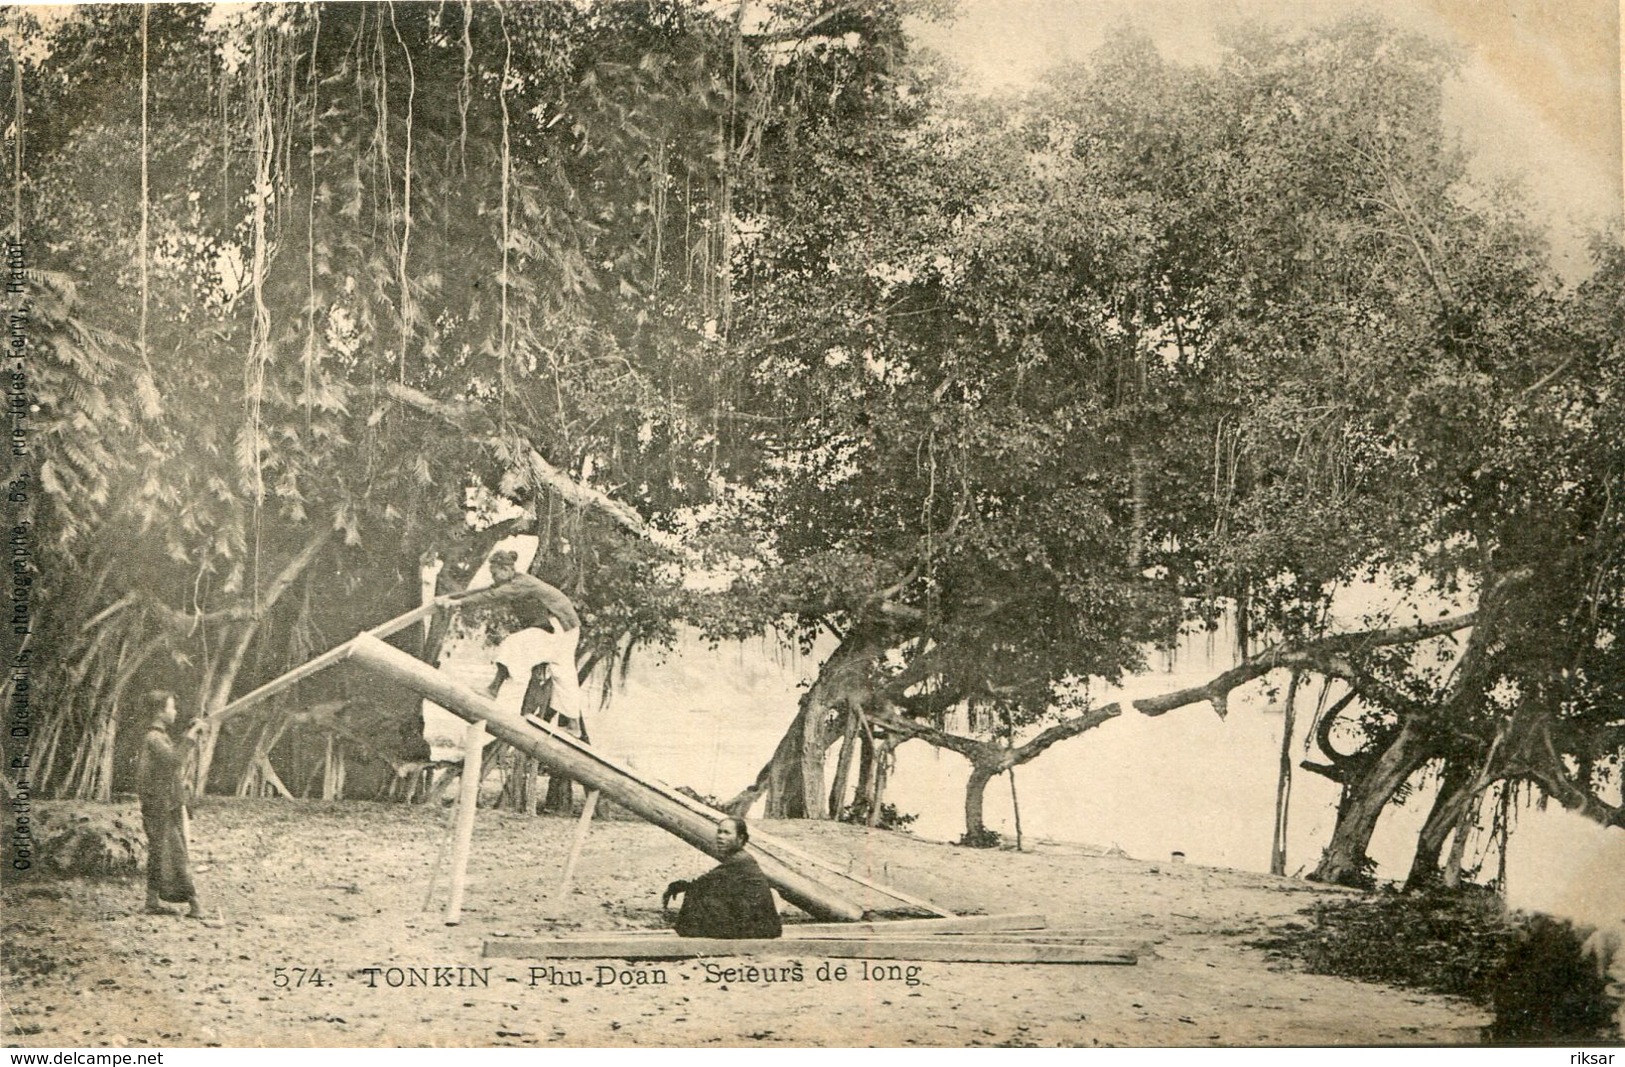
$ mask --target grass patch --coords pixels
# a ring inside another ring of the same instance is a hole
[[[85,877],[130,876],[140,872],[146,860],[146,842],[138,806],[130,803],[105,804],[74,801],[55,801],[30,804],[25,836],[10,833],[1,838],[0,857],[7,881]]]

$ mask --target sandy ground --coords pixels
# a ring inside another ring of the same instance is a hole
[[[1488,1016],[1463,1001],[1288,970],[1245,943],[1333,890],[1245,872],[1145,862],[1077,846],[1039,844],[1033,852],[974,851],[838,824],[764,823],[763,828],[801,847],[960,912],[1043,911],[1053,927],[1090,928],[1147,944],[1135,966],[920,963],[912,985],[903,977],[864,980],[854,960],[845,980],[819,981],[817,952],[802,955],[802,982],[717,981],[701,961],[615,966],[612,970],[665,984],[598,984],[595,963],[572,964],[587,980],[581,988],[531,982],[529,960],[481,958],[486,937],[660,926],[658,891],[671,879],[703,873],[707,859],[654,827],[628,821],[595,822],[569,895],[554,899],[574,821],[480,812],[463,924],[451,928],[424,906],[431,871],[446,835],[447,812],[393,805],[210,800],[193,816],[194,860],[213,924],[142,914],[139,881],[74,881],[4,887],[5,1043],[26,1046],[421,1046],[984,1045],[1243,1046],[1474,1043]],[[369,981],[365,968],[444,968],[441,987],[390,987],[387,969]],[[478,985],[467,968],[487,968],[489,985]]]

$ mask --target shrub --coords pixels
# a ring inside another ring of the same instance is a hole
[[[1583,949],[1583,938],[1570,923],[1536,914],[1512,941],[1495,975],[1491,1001],[1496,1016],[1487,1035],[1498,1044],[1558,1044],[1587,1043],[1619,1037],[1613,1025],[1615,1005],[1607,994],[1606,960],[1592,960]]]
[[[1596,962],[1582,950],[1582,939],[1570,924],[1542,915],[1507,915],[1495,894],[1475,885],[1456,890],[1434,889],[1408,895],[1387,889],[1368,897],[1318,902],[1308,910],[1311,924],[1288,924],[1273,937],[1251,943],[1280,956],[1296,958],[1310,971],[1465,997],[1496,1012],[1486,1037],[1496,1043],[1570,1043],[1612,1038],[1612,1016],[1616,1006],[1606,994],[1606,980]]]
[[[877,828],[896,831],[906,831],[906,826],[917,819],[917,815],[900,813],[894,804],[882,803],[879,816],[874,824]],[[845,807],[839,817],[840,821],[862,825],[867,825],[869,821],[870,807],[868,800],[860,799]]]

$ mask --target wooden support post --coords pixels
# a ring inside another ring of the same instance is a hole
[[[1019,853],[1023,849],[1022,831],[1015,771],[1015,767],[1011,766],[1008,771],[1009,781],[1012,803],[1016,841],[1016,849]]]
[[[1282,739],[1280,754],[1270,866],[1270,874],[1280,876],[1285,876],[1287,859],[1287,836],[1292,780],[1292,743],[1295,726],[1295,702],[1302,674],[1295,671],[1291,677],[1285,703]],[[1329,677],[1322,686],[1321,699],[1323,705],[1331,681]]]
[[[599,798],[599,790],[589,788],[577,826],[572,844],[556,895],[561,899],[568,893]]]
[[[444,868],[455,839],[455,827],[459,813],[458,805],[454,802],[449,809],[441,840],[426,888],[421,911],[428,912],[432,910],[434,897],[441,871]],[[459,773],[459,786],[462,779]]]
[[[463,768],[454,835],[450,889],[445,920],[446,925],[457,925],[460,921],[482,770],[483,749],[486,739],[486,731],[483,722],[473,721],[465,731]]]
[[[351,642],[351,658],[366,668],[406,686],[470,722],[483,722],[493,735],[536,758],[548,771],[563,774],[602,792],[603,796],[715,858],[715,822],[724,815],[693,802],[701,811],[672,799],[672,791],[610,761],[586,744],[556,730],[537,727],[413,657],[369,635],[360,635]],[[790,902],[818,919],[854,921],[863,918],[864,908],[834,889],[791,868],[752,841],[746,848],[757,860],[769,882]]]

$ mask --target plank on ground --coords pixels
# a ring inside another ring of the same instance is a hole
[[[790,923],[783,927],[783,939],[800,939],[828,937],[849,938],[864,936],[931,936],[940,934],[1043,930],[1047,922],[1045,916],[1035,913],[1004,914],[947,918],[819,923]],[[625,937],[669,937],[673,932],[669,929],[633,929],[606,931],[578,931],[562,932],[556,936],[574,939],[601,939]]]
[[[1126,931],[992,931],[981,934],[909,934],[882,932],[878,934],[836,934],[832,932],[813,932],[809,934],[791,934],[790,927],[785,927],[785,934],[777,939],[809,945],[820,945],[832,942],[887,942],[929,940],[946,945],[964,945],[996,940],[1014,945],[1149,945],[1156,939]],[[611,940],[651,944],[672,938],[671,931],[576,931],[558,935],[557,940],[575,945]]]
[[[1155,932],[1123,926],[1108,927],[1060,927],[1031,930],[1015,930],[999,933],[1000,937],[1020,938],[1035,937],[1052,937],[1062,939],[1078,939],[1082,938],[1127,940],[1144,939],[1163,935]],[[987,936],[974,934],[964,935],[949,930],[937,936],[947,937],[970,936]]]
[[[485,941],[483,955],[489,958],[671,960],[710,957],[764,956],[947,962],[986,962],[1125,965],[1137,963],[1137,947],[1119,942],[1107,945],[1049,944],[963,938],[900,938],[833,940],[672,938],[544,939],[509,939]]]
[[[988,934],[953,934],[931,935],[928,940],[948,945],[979,943],[993,940],[1018,944],[1112,944],[1147,943],[1149,938],[1135,936],[1122,931],[1098,932],[1093,933],[1032,931],[1013,931]],[[801,937],[780,939],[816,944],[862,940],[875,943],[926,941],[927,937],[896,934],[867,935],[862,937],[845,937],[829,934],[820,934]]]
[[[1047,924],[1046,916],[1038,913],[1011,913],[990,915],[963,915],[950,918],[922,919],[907,919],[842,923],[813,923],[791,924],[784,927],[784,937],[849,936],[876,934],[887,936],[922,936],[949,933],[972,933],[1044,929]]]

